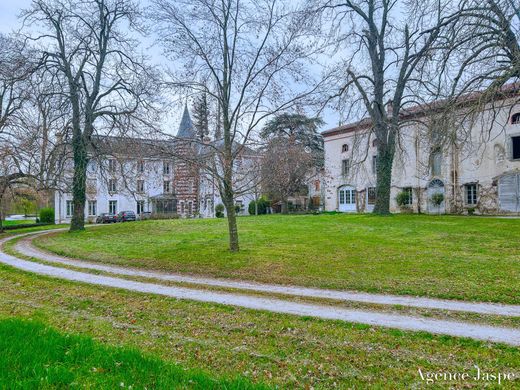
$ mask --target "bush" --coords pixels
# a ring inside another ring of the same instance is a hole
[[[224,218],[224,212],[225,208],[223,204],[219,204],[215,206],[215,214],[217,218]]]
[[[248,210],[249,214],[251,215],[255,215],[255,204],[258,203],[258,215],[268,214],[267,213],[267,211],[270,206],[270,202],[266,199],[264,197],[260,197],[257,202],[253,201],[249,203]]]
[[[410,193],[407,191],[402,191],[398,193],[395,199],[396,199],[396,203],[401,207],[405,207],[409,206],[410,202]]]
[[[431,201],[434,206],[440,206],[444,200],[444,194],[440,193],[436,193],[431,196]]]
[[[52,208],[42,208],[39,213],[39,222],[49,224],[53,224],[55,221],[55,216],[54,209]]]

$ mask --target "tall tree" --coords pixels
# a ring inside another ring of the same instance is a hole
[[[323,163],[324,154],[323,143],[323,138],[317,130],[325,123],[322,119],[318,117],[311,118],[301,114],[294,114],[282,113],[269,120],[262,130],[260,135],[263,139],[268,140],[275,138],[284,139],[291,144],[298,143],[311,151],[317,165],[321,166]]]
[[[330,19],[332,26],[332,36],[334,43],[334,57],[340,61],[333,66],[338,86],[336,95],[343,97],[350,105],[360,108],[362,115],[370,117],[373,135],[377,140],[378,159],[376,188],[377,196],[374,212],[380,214],[389,214],[392,168],[402,124],[401,113],[409,105],[426,102],[434,85],[432,79],[436,73],[428,67],[439,46],[446,44],[443,36],[444,28],[451,20],[452,15],[447,13],[445,4],[440,1],[410,2],[391,0],[350,0],[342,1],[330,0],[323,3],[320,8]],[[340,53],[347,53],[344,58]]]
[[[445,60],[447,71],[451,73],[455,69],[452,85],[453,94],[458,94],[487,88],[489,97],[501,89],[503,85],[511,81],[520,79],[520,2],[513,0],[488,0],[482,1],[466,0],[460,2],[458,16],[451,25],[451,40],[452,44],[448,51]]]
[[[271,200],[281,202],[281,212],[285,215],[288,211],[288,199],[290,196],[307,195],[307,184],[310,177],[312,176],[315,165],[315,158],[311,150],[301,143],[290,141],[282,137],[276,137],[269,140],[266,147],[263,152],[261,175],[262,190],[267,194]]]
[[[210,113],[207,99],[207,95],[204,91],[196,97],[193,106],[193,115],[195,130],[196,128],[198,138],[202,141],[209,135],[209,121]]]
[[[31,35],[32,39],[40,44],[44,53],[45,69],[61,87],[59,93],[67,99],[71,112],[72,147],[74,168],[72,189],[74,209],[70,230],[84,230],[84,220],[86,193],[86,172],[88,161],[88,150],[91,138],[97,130],[123,122],[145,104],[148,98],[153,94],[151,90],[153,85],[147,78],[150,74],[143,57],[135,53],[137,42],[133,39],[130,32],[135,26],[139,11],[136,3],[127,0],[33,0],[31,8],[24,13],[25,25],[37,25],[44,28],[44,32],[38,35]]]
[[[184,66],[184,72],[173,74],[172,85],[184,88],[188,87],[197,92],[205,92],[220,114],[222,136],[220,141],[213,146],[219,163],[205,167],[216,179],[226,210],[229,234],[229,247],[231,251],[239,251],[239,238],[234,204],[235,162],[240,156],[244,148],[251,140],[251,136],[266,117],[278,112],[290,109],[317,90],[317,86],[308,87],[313,83],[313,77],[305,70],[304,63],[316,50],[310,45],[309,34],[314,18],[296,11],[290,1],[263,0],[259,1],[247,0],[152,0],[151,17],[154,21],[160,41],[171,61]]]

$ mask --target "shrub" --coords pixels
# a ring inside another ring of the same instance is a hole
[[[402,191],[398,193],[395,199],[396,199],[396,203],[401,207],[405,207],[409,206],[410,202],[410,193],[407,191]]]
[[[215,206],[215,213],[217,218],[224,218],[224,212],[225,208],[223,204],[219,204]]]
[[[55,216],[54,209],[52,208],[42,208],[39,213],[39,222],[43,223],[52,224],[55,222]]]
[[[467,211],[468,215],[474,215],[476,210],[475,207],[470,207],[466,209],[468,210]]]
[[[267,211],[270,206],[270,202],[266,199],[264,197],[260,197],[257,202],[253,201],[249,203],[248,210],[249,214],[251,215],[255,215],[255,204],[258,203],[258,215],[268,214],[267,213]]]
[[[440,206],[444,200],[444,194],[440,193],[436,193],[431,196],[431,200],[432,204],[436,206]]]

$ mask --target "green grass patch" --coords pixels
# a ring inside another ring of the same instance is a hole
[[[96,342],[91,337],[61,333],[38,322],[10,318],[0,320],[0,388],[11,389],[46,388],[67,388],[72,387],[113,389],[118,388],[132,388],[136,389],[149,388],[171,389],[175,388],[206,389],[226,388],[231,389],[242,389],[257,388],[244,379],[226,380],[218,380],[201,371],[186,370],[180,366],[166,363],[156,358],[145,356],[137,350],[127,348],[106,346]]]
[[[163,363],[142,363],[151,370],[175,370],[170,364],[205,373],[219,383],[230,383],[218,378],[245,378],[254,384],[259,383],[290,389],[303,388],[327,389],[335,388],[421,388],[425,386],[417,370],[454,372],[473,371],[475,365],[488,372],[518,372],[520,368],[520,349],[512,347],[420,332],[407,332],[363,325],[278,314],[226,306],[175,299],[76,283],[29,274],[0,265],[0,318],[12,317],[35,320],[66,334],[82,334],[95,340],[94,349],[107,347],[106,354],[123,363],[126,352],[121,355],[112,347],[119,346],[124,350],[138,349],[145,359],[160,359]],[[112,359],[98,359],[99,353],[94,351],[92,360],[79,359],[73,362],[73,373],[78,378],[83,378],[87,388],[99,388],[87,371],[93,367],[113,368]],[[5,342],[28,359],[41,359],[31,355],[59,344],[52,342],[49,347],[34,347],[20,342]],[[129,384],[128,378],[139,373],[139,364],[127,363],[124,383]],[[441,383],[443,387],[479,387],[480,383]],[[504,383],[504,388],[518,388],[519,381]],[[69,368],[69,357],[57,365]],[[118,371],[113,371],[114,380],[117,385]],[[56,365],[43,362],[44,369]],[[92,376],[113,375],[110,371]],[[46,343],[43,336],[39,342]]]
[[[488,218],[452,216],[398,215],[390,217],[363,215],[331,214],[333,215],[269,216],[239,218],[239,228],[241,251],[236,254],[227,251],[227,225],[225,220],[164,220],[112,225],[104,228],[87,230],[78,234],[61,233],[40,239],[36,245],[63,255],[114,264],[175,272],[327,288],[415,295],[468,300],[520,303],[520,219]]]
[[[3,226],[11,226],[27,224],[31,224],[35,223],[35,220],[15,220],[9,221],[5,220],[1,222]]]

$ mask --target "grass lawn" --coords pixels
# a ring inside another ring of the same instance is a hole
[[[11,226],[23,224],[30,224],[35,223],[35,220],[17,220],[9,221],[5,220],[1,222],[3,226]]]
[[[255,388],[248,380],[234,380],[216,379],[209,377],[207,373],[193,370],[186,370],[180,366],[166,363],[154,357],[146,356],[134,349],[106,346],[94,341],[89,337],[61,333],[38,322],[10,318],[0,319],[0,389],[57,388],[81,387],[110,389],[121,388],[153,388],[170,389],[177,388],[210,389],[214,388],[241,389]]]
[[[227,226],[225,220],[170,220],[117,224],[73,234],[65,232],[39,239],[36,243],[41,247],[64,255],[108,263],[185,273],[338,289],[344,289],[472,300],[520,303],[520,219],[490,218],[451,216],[399,215],[387,217],[339,214],[338,215],[270,216],[239,218],[239,231],[242,251],[234,255],[227,250]]]
[[[81,284],[29,274],[0,265],[0,366],[0,388],[64,388],[73,383],[89,388],[117,388],[116,383],[135,384],[134,389],[144,389],[155,377],[157,382],[147,388],[198,388],[213,383],[220,388],[262,383],[289,389],[300,388],[421,388],[425,386],[418,373],[419,368],[424,372],[475,372],[475,365],[485,372],[520,372],[520,349],[512,347],[424,333],[413,333],[334,321],[327,321],[168,298]],[[465,382],[439,383],[443,387],[483,386],[470,380]],[[504,383],[504,388],[518,388],[519,380]],[[16,318],[24,322],[5,320],[6,318]],[[181,376],[179,366],[188,371]],[[83,337],[67,336],[80,333]]]

